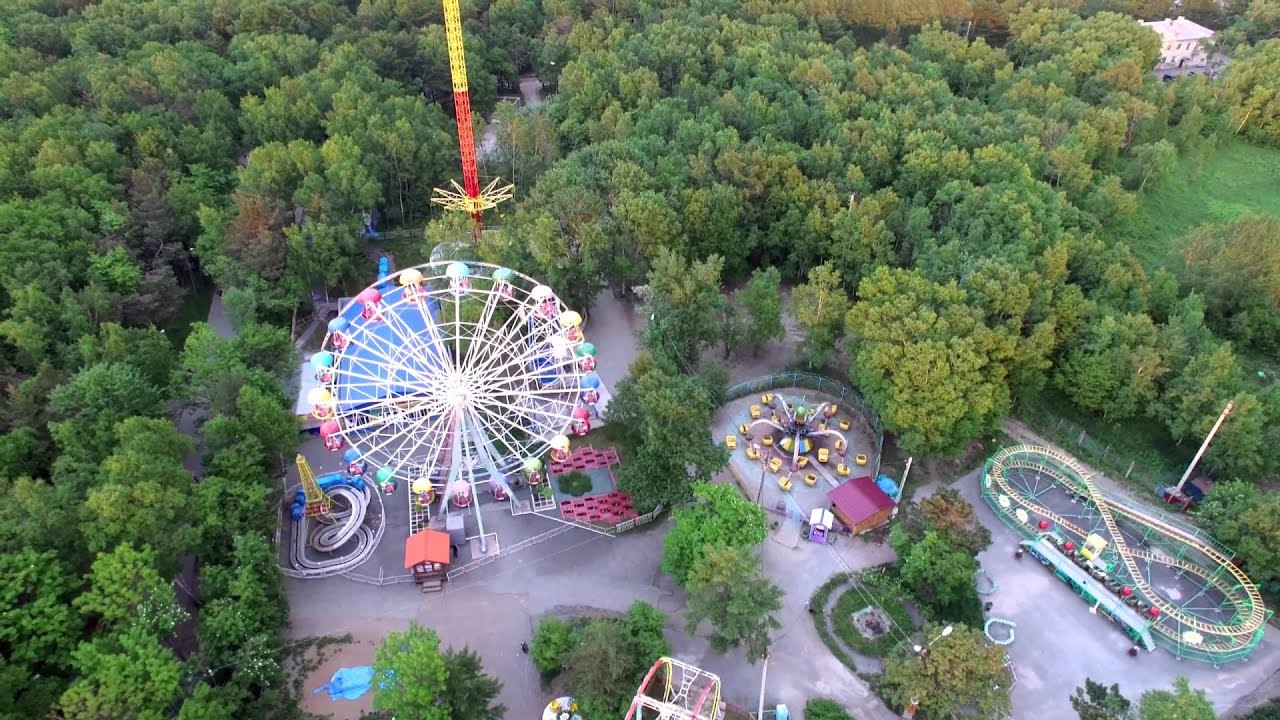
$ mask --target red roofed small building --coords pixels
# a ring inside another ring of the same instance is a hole
[[[855,534],[863,533],[888,522],[894,508],[894,502],[875,482],[869,475],[850,479],[828,493],[828,498],[831,503],[830,509],[837,519]]]
[[[429,583],[439,587],[446,578],[451,555],[450,538],[447,533],[431,530],[423,530],[408,537],[405,548],[405,568],[412,570],[415,582],[424,584]]]

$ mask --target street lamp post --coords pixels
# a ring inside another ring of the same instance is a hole
[[[755,501],[757,505],[761,505],[766,470],[767,468],[765,456],[759,443],[753,443],[752,446],[758,456],[761,468],[757,494]]]
[[[926,664],[930,646],[942,638],[950,635],[955,630],[951,624],[942,629],[939,635],[934,638],[923,645],[913,645],[913,652],[922,659],[922,663]],[[904,711],[902,717],[908,719],[913,718],[919,706],[920,700],[913,698]]]
[[[759,697],[758,712],[755,720],[763,720],[763,712],[767,673],[769,658],[769,652],[767,648],[763,655],[763,661],[761,683]]]

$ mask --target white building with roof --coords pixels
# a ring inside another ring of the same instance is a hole
[[[1168,19],[1153,21],[1139,21],[1141,25],[1151,29],[1160,35],[1162,43],[1160,60],[1157,68],[1173,68],[1189,66],[1202,66],[1206,64],[1208,56],[1207,49],[1214,35],[1213,31],[1179,15],[1176,19]]]

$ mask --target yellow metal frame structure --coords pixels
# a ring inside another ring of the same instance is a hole
[[[309,517],[320,515],[328,516],[332,510],[331,499],[319,486],[316,476],[305,457],[298,453],[295,460],[305,498],[304,516]]]

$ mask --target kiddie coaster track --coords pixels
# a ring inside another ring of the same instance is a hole
[[[1002,519],[1026,538],[1019,552],[1029,551],[1100,612],[1122,626],[1136,645],[1151,650],[1156,643],[1183,657],[1219,664],[1246,658],[1261,640],[1269,614],[1254,583],[1233,563],[1231,552],[1198,530],[1178,520],[1102,494],[1088,473],[1075,459],[1052,448],[1022,445],[1002,449],[988,460],[982,478],[982,495]]]

